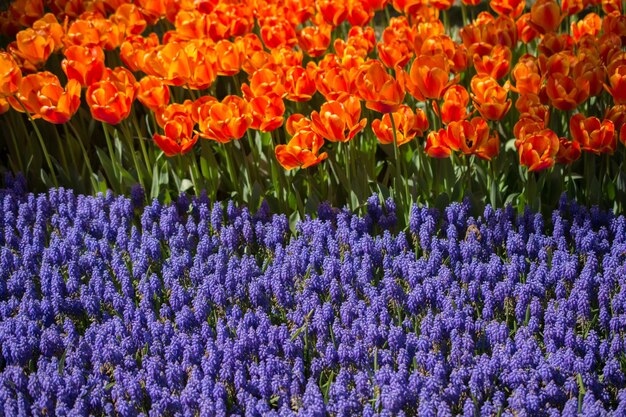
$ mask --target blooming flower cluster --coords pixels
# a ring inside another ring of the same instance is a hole
[[[500,134],[489,122],[503,120],[514,103],[521,116],[514,130],[520,163],[534,172],[578,159],[582,151],[613,154],[619,136],[624,143],[626,63],[623,50],[626,29],[621,0],[537,1],[528,7],[521,0],[490,0],[490,11],[482,11],[473,19],[464,18],[458,28],[442,22],[453,3],[448,0],[413,1],[387,0],[198,1],[18,0],[0,15],[1,32],[15,38],[0,55],[0,112],[13,108],[53,123],[66,123],[77,112],[82,93],[94,119],[116,125],[129,116],[135,98],[156,115],[159,128],[151,137],[168,156],[188,152],[200,137],[224,143],[240,139],[249,128],[265,133],[279,128],[289,116],[310,122],[274,150],[283,168],[309,167],[327,158],[319,152],[325,141],[346,143],[366,127],[361,116],[361,106],[384,114],[371,122],[372,133],[383,143],[405,144],[418,136],[427,136],[425,152],[438,159],[456,153],[490,160],[500,152]],[[550,108],[576,113],[571,120],[571,135],[550,122]],[[68,82],[63,87],[57,76],[43,67],[57,53]],[[231,80],[239,89],[219,99],[214,87],[219,76]],[[372,25],[375,14],[392,8],[395,13],[376,33]],[[325,100],[319,111],[316,103],[307,116],[296,103],[310,102],[316,93]],[[185,87],[193,99],[171,101],[170,88]],[[119,51],[118,67],[105,66],[105,54]],[[480,1],[462,0],[465,13]],[[534,48],[523,54],[520,45],[533,42]],[[512,122],[506,135],[512,138]]]
[[[264,205],[254,215],[246,208],[182,195],[173,203],[144,205],[141,188],[129,198],[109,194],[87,197],[59,188],[37,195],[27,193],[23,182],[15,179],[0,195],[0,415],[251,416],[578,415],[626,415],[626,218],[593,208],[587,209],[564,199],[549,221],[529,211],[517,216],[512,209],[486,209],[476,216],[468,203],[450,205],[443,212],[413,205],[408,230],[397,232],[394,202],[371,196],[363,217],[322,203],[316,217],[300,222],[292,233],[285,215],[271,215]]]

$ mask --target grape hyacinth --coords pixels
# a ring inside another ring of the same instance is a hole
[[[145,206],[140,188],[129,199],[108,193],[92,197],[57,188],[41,195],[28,194],[23,179],[8,179],[0,198],[0,416],[71,416],[104,415],[135,416],[399,416],[498,415],[503,416],[626,415],[626,218],[593,208],[588,210],[564,198],[548,223],[540,214],[487,207],[480,216],[473,216],[470,203],[454,203],[443,211],[413,205],[407,231],[396,231],[395,204],[373,195],[363,216],[321,204],[318,216],[299,222],[292,234],[286,215],[271,214],[265,204],[254,214],[246,208],[182,195],[170,205],[155,201]]]

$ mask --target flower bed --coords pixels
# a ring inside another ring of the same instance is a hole
[[[548,221],[529,211],[517,217],[512,209],[485,209],[481,216],[471,217],[469,203],[451,204],[443,212],[413,205],[407,232],[396,232],[395,204],[370,197],[364,217],[322,203],[315,218],[298,223],[296,233],[291,233],[285,215],[271,215],[265,206],[255,213],[234,204],[213,204],[205,197],[180,197],[173,203],[144,205],[140,189],[130,198],[112,195],[84,196],[62,189],[52,189],[46,194],[28,194],[19,180],[0,192],[0,415],[239,415],[244,416],[465,415],[626,415],[626,218],[595,209],[590,210],[563,199]]]

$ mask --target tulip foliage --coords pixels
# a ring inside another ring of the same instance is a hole
[[[138,182],[151,198],[169,199],[180,191],[207,192],[211,198],[231,198],[257,208],[263,198],[276,210],[294,212],[293,221],[326,199],[356,208],[374,191],[394,198],[402,209],[417,201],[441,206],[466,196],[498,206],[507,203],[549,210],[564,190],[581,201],[623,211],[626,202],[626,18],[621,0],[537,1],[531,5],[519,0],[463,1],[341,0],[240,1],[236,0],[15,0],[0,15],[0,131],[5,139],[0,145],[0,170],[26,173],[32,187],[69,186],[85,193],[112,189],[123,194]]]

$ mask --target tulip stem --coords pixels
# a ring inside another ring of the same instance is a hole
[[[395,188],[399,189],[402,178],[402,173],[404,173],[404,162],[400,156],[398,151],[397,134],[397,129],[393,115],[393,113],[389,113],[390,118],[392,127],[393,134],[393,138],[394,156],[396,168],[396,186]],[[408,201],[409,190],[408,189],[408,181],[404,180],[404,197],[399,200],[402,201]],[[398,192],[398,190],[395,191]]]
[[[133,114],[132,121],[132,123],[137,134],[139,139],[141,149],[148,174],[150,175],[151,171],[151,169],[150,160],[148,156],[146,147],[144,142],[144,138],[142,134],[136,119]]]
[[[122,177],[120,172],[119,174],[117,167],[115,163],[115,155],[112,144],[107,124],[103,121],[102,124],[109,153],[111,160],[111,165],[113,168],[113,175],[116,177],[112,179],[119,183],[120,189],[122,185]]]
[[[17,144],[14,124],[12,118],[7,115],[7,117],[9,120],[9,128],[11,135],[12,142],[14,149],[16,159],[17,157],[18,166],[18,170],[23,173],[25,174],[24,169],[23,162],[21,157],[21,153]]]
[[[145,185],[143,179],[143,177],[137,156],[134,147],[133,138],[130,130],[130,126],[121,125],[124,135],[128,143],[131,154],[137,173],[138,180],[141,186],[145,189]]]
[[[30,113],[26,108],[20,99],[16,94],[15,98],[21,106],[33,126],[34,129],[39,141],[42,148],[46,162],[50,170],[50,174],[55,187],[58,187],[58,182],[51,159],[41,133],[34,119]]]

